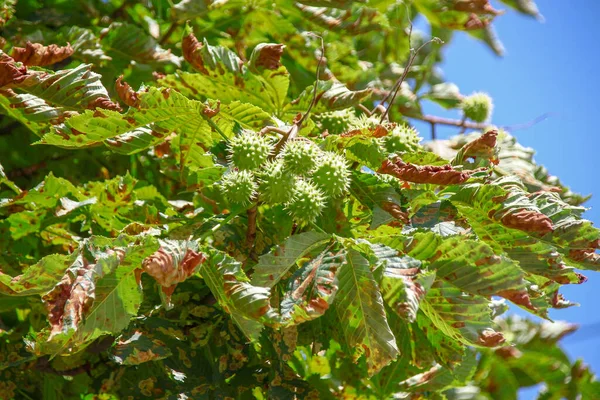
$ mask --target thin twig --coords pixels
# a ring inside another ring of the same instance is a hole
[[[466,130],[466,126],[464,125],[467,119],[466,115],[464,115],[461,121],[462,125],[461,126],[461,130],[460,128],[459,134],[464,134]]]
[[[432,122],[430,123],[431,127],[431,140],[436,140],[436,124]]]
[[[356,106],[357,108],[368,116],[370,117],[372,114],[372,113],[367,107],[362,104],[357,104]]]
[[[264,135],[272,132],[276,133],[280,135],[287,135],[288,133],[288,131],[286,131],[283,129],[277,127],[271,126],[266,126],[259,131],[259,135],[263,136]]]
[[[463,126],[470,129],[476,129],[480,130],[488,127],[492,124],[482,123],[477,123],[469,121],[465,121],[439,117],[430,115],[412,116],[404,116],[408,118],[428,122],[432,124],[446,125],[450,126],[463,127]]]
[[[170,37],[174,32],[178,26],[178,24],[177,22],[173,22],[167,31],[159,41],[159,44],[162,45],[166,43]]]
[[[386,109],[380,120],[382,124],[394,103],[394,102],[398,92],[402,84],[406,78],[411,67],[419,52],[427,45],[434,42],[438,43],[442,41],[439,38],[435,37],[430,40],[424,43],[415,51],[411,50],[411,55],[409,59],[408,63],[404,70],[402,75],[396,83],[393,88],[391,92],[393,93],[391,99],[388,104]]]
[[[407,13],[407,17],[409,24],[408,42],[409,48],[409,55],[412,55],[413,48],[412,47],[412,37],[413,25],[412,20],[410,17],[410,9],[408,4],[404,3]],[[392,90],[388,92],[386,96],[381,101],[379,104],[385,103],[389,98],[393,91],[393,88]],[[375,109],[371,112],[371,113],[375,113]],[[395,83],[394,88],[396,85]]]
[[[309,115],[313,107],[316,103],[317,99],[318,84],[320,76],[320,70],[322,62],[324,58],[325,52],[324,42],[323,37],[312,32],[307,33],[311,35],[316,37],[320,39],[321,43],[321,54],[318,63],[316,73],[316,79],[314,88],[313,97],[309,106],[306,112],[298,122],[297,125],[301,127],[304,121]]]

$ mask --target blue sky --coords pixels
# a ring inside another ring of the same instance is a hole
[[[533,147],[537,152],[535,160],[544,165],[574,191],[595,196],[584,205],[592,208],[585,214],[596,226],[600,225],[600,187],[597,173],[600,169],[600,138],[598,100],[600,93],[600,76],[598,72],[600,25],[596,22],[600,11],[600,2],[595,0],[573,1],[538,0],[537,4],[545,18],[544,23],[510,12],[498,18],[494,24],[507,50],[503,58],[496,57],[485,46],[462,33],[457,35],[445,52],[444,72],[447,80],[456,83],[465,95],[478,90],[486,91],[493,97],[495,105],[493,123],[502,126],[527,122],[546,112],[556,113],[552,117],[528,129],[513,132],[522,145]],[[563,346],[572,358],[583,358],[599,375],[600,371],[600,273],[585,271],[588,281],[582,285],[564,287],[563,293],[569,300],[581,303],[580,307],[553,311],[550,317],[580,324],[580,330],[563,341]],[[431,105],[425,112],[437,115],[458,117],[457,113],[444,113],[437,105]],[[456,129],[437,129],[438,137],[444,138],[456,133]],[[425,137],[429,137],[429,126],[419,126]],[[525,392],[522,398],[527,398],[531,395]],[[496,1],[495,8],[503,8]]]

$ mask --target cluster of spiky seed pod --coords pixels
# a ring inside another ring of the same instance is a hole
[[[295,221],[304,224],[312,222],[321,214],[328,200],[341,197],[347,192],[350,180],[350,172],[344,157],[335,153],[322,150],[311,141],[303,138],[288,141],[278,155],[273,154],[275,145],[266,137],[250,131],[245,132],[231,139],[228,146],[230,168],[221,181],[221,189],[229,202],[246,205],[258,200],[271,205],[283,204]]]

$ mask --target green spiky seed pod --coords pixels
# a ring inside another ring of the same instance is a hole
[[[285,170],[282,160],[279,160],[266,163],[259,175],[260,180],[259,189],[262,199],[268,204],[278,204],[288,202],[291,198],[295,183],[295,179],[292,174]]]
[[[464,98],[461,102],[460,107],[462,110],[465,117],[477,122],[485,122],[492,116],[493,105],[491,97],[485,93],[478,92]]]
[[[304,140],[294,140],[286,143],[281,155],[285,169],[297,175],[305,175],[311,172],[315,168],[317,160],[319,157],[320,150],[312,142]]]
[[[324,194],[332,198],[338,197],[344,194],[348,189],[350,182],[349,174],[350,174],[345,158],[335,153],[329,152],[324,152],[320,159],[316,169],[315,170],[312,175],[312,179],[318,187],[322,190]]]
[[[321,214],[323,209],[325,206],[325,196],[314,183],[301,179],[297,179],[292,195],[292,199],[286,204],[286,208],[295,221],[304,224],[312,222]]]
[[[272,145],[266,137],[261,136],[254,132],[250,131],[245,131],[231,139],[228,146],[229,156],[229,161],[236,167],[241,170],[255,170],[267,161],[269,155],[273,149]]]
[[[341,110],[322,113],[312,117],[322,131],[327,130],[331,134],[340,134],[349,130],[349,128],[356,117],[352,108]]]
[[[416,130],[408,125],[401,125],[393,128],[389,134],[381,139],[385,150],[389,153],[399,153],[409,151],[415,151],[419,149],[419,145],[420,139]]]
[[[255,196],[258,186],[254,179],[254,176],[252,172],[244,170],[233,171],[223,176],[221,183],[221,189],[228,200],[233,203],[242,204],[249,204]]]

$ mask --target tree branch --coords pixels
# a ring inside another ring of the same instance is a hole
[[[418,120],[428,122],[431,124],[435,124],[452,126],[469,128],[470,129],[484,129],[490,126],[492,124],[484,123],[478,123],[469,121],[465,121],[454,119],[445,118],[429,115],[424,115],[420,116],[406,116],[406,118]]]

